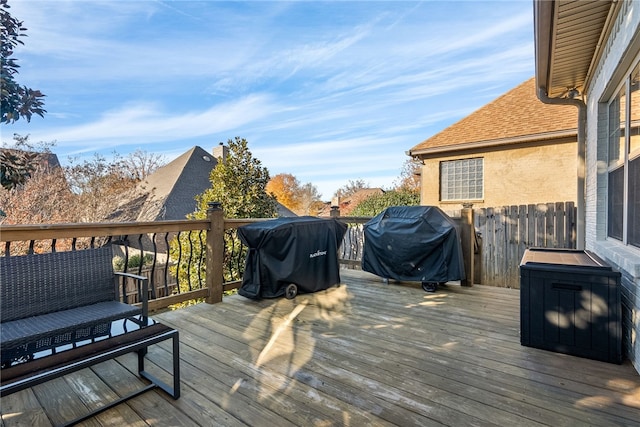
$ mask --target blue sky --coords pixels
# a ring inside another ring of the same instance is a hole
[[[238,135],[247,139],[252,152],[272,174],[291,173],[302,182],[315,184],[326,201],[349,180],[361,179],[373,186],[389,188],[398,177],[408,150],[534,75],[533,18],[531,0],[479,1],[329,1],[157,1],[10,0],[12,15],[25,22],[28,36],[14,54],[21,67],[17,82],[45,92],[46,116],[2,126],[2,142],[9,144],[14,133],[30,135],[31,142],[55,142],[54,151],[64,164],[69,156],[92,156],[95,152],[109,156],[114,150],[121,155],[140,149],[163,156],[168,162],[197,144],[207,150]]]

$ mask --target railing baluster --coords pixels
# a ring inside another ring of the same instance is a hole
[[[169,237],[169,233],[165,231],[164,238],[165,246],[167,250],[167,255],[165,260],[164,281],[165,295],[169,295],[168,279],[169,275],[170,253],[170,249],[168,237]]]
[[[192,231],[189,231],[188,235],[189,247],[189,256],[187,266],[187,273],[188,287],[189,291],[193,290],[192,288],[191,273],[191,269],[193,254],[193,252]]]
[[[157,249],[156,240],[157,232],[153,232],[151,240],[153,249],[153,257],[150,274],[150,278],[149,282],[151,286],[151,298],[153,299],[157,298],[156,293],[157,284],[155,282],[155,271],[157,255]],[[165,295],[166,297],[166,292]]]
[[[143,240],[143,234],[140,234],[138,238],[139,249],[140,253],[140,263],[138,269],[138,275],[142,275],[142,271],[144,262],[144,254],[142,238]]]
[[[128,235],[124,235],[121,240],[121,242],[124,247],[124,255],[125,253],[124,260],[124,272],[127,273],[128,271],[129,252]]]
[[[198,288],[202,288],[203,286],[202,269],[202,265],[203,255],[206,251],[206,247],[204,243],[203,242],[202,236],[203,234],[203,230],[200,230],[198,234],[199,243],[200,243],[198,262],[197,272],[198,280]]]
[[[182,233],[178,232],[177,236],[178,254],[178,258],[176,266],[176,287],[178,291],[178,293],[181,293],[180,278],[180,270],[182,259],[182,243],[180,237]]]

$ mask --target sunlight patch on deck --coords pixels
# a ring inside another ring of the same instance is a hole
[[[576,406],[580,408],[602,408],[611,405],[615,403],[612,398],[603,396],[591,396],[580,399],[576,402]]]
[[[308,301],[304,301],[299,305],[297,305],[294,309],[284,320],[281,324],[276,327],[270,338],[268,342],[260,353],[255,363],[255,367],[260,367],[264,362],[267,358],[267,356],[278,339],[283,333],[288,332],[291,326],[291,322],[297,317],[300,312],[305,309],[308,304]]]

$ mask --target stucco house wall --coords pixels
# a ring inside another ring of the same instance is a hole
[[[453,153],[435,158],[425,158],[422,169],[421,204],[438,206],[445,211],[459,209],[462,201],[441,201],[439,184],[440,176],[440,162],[445,161],[479,157],[484,159],[484,199],[470,200],[475,208],[493,207],[551,202],[574,201],[576,196],[577,144],[575,139],[570,138],[559,142],[496,147],[477,152]]]
[[[595,70],[594,76],[587,89],[586,169],[585,211],[586,241],[586,249],[592,251],[622,272],[623,342],[624,351],[640,373],[640,248],[635,247],[607,237],[607,198],[608,182],[607,175],[608,149],[608,135],[607,106],[609,101],[619,89],[623,79],[640,59],[640,2],[625,0],[621,5],[603,54]]]
[[[411,149],[409,154],[423,162],[421,174],[421,204],[437,206],[446,211],[454,211],[461,208],[461,204],[471,202],[475,208],[558,202],[575,202],[577,183],[577,107],[564,105],[549,105],[541,103],[536,96],[535,78],[524,82],[452,125],[422,142]],[[472,158],[483,158],[482,198],[447,200],[452,197],[441,197],[441,180],[440,165],[444,162]]]

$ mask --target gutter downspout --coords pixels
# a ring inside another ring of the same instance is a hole
[[[586,145],[586,105],[582,99],[560,98],[549,98],[546,92],[542,88],[538,88],[538,96],[539,100],[546,104],[573,105],[578,108],[577,139],[577,153],[578,157],[577,174],[577,196],[576,205],[577,209],[576,228],[576,249],[580,250],[584,250],[586,245],[585,202]]]

